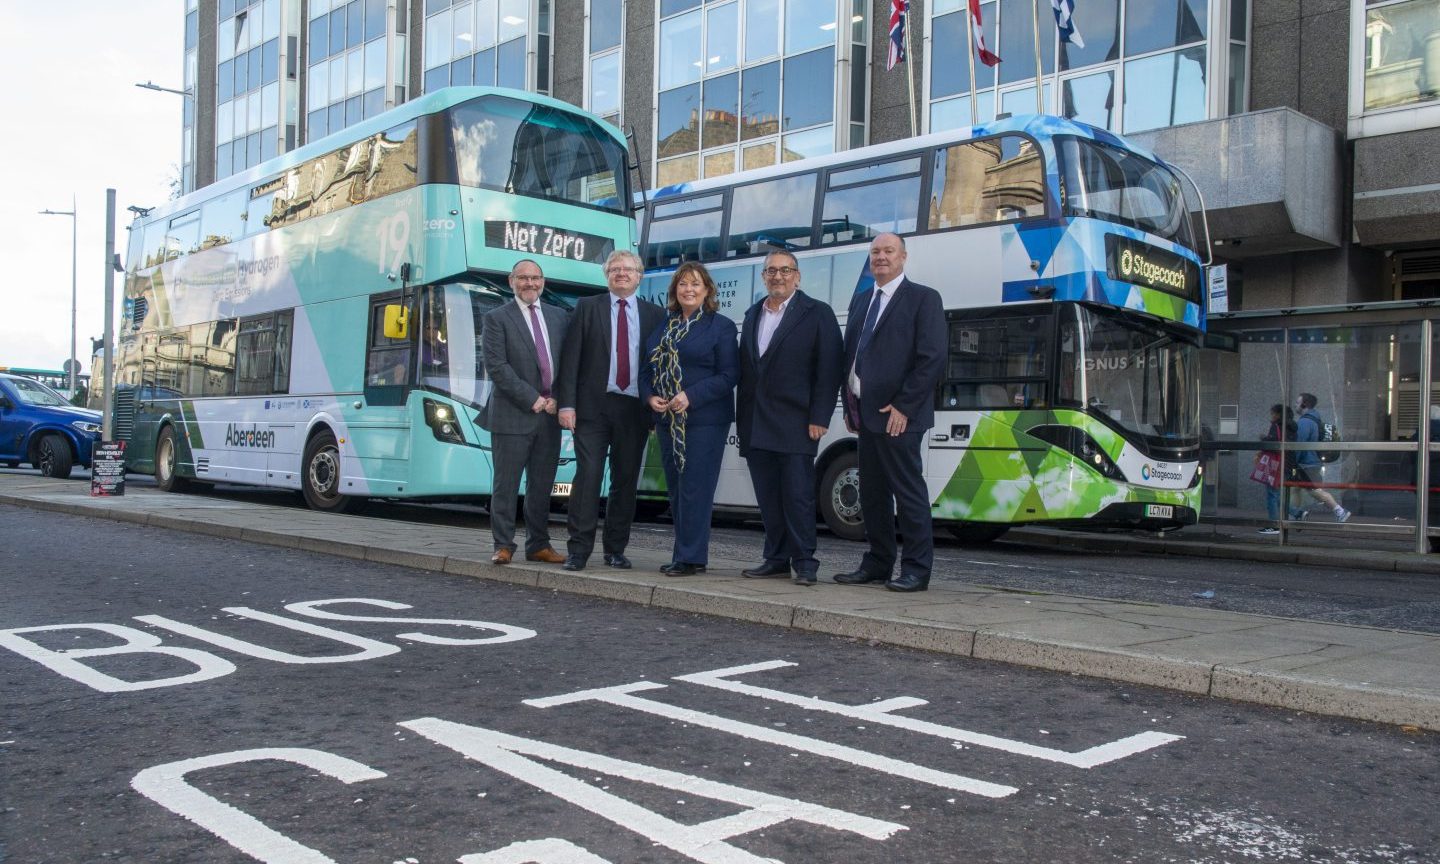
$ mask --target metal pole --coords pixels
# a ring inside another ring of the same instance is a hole
[[[918,134],[917,121],[916,96],[914,80],[913,39],[913,28],[914,22],[910,20],[911,5],[910,0],[906,0],[905,9],[906,67],[905,71],[909,96],[911,138]]]
[[[1036,114],[1044,114],[1043,99],[1043,87],[1042,60],[1040,44],[1038,0],[1032,0],[1032,12],[1034,51],[1036,68],[1035,78],[1036,98]]]
[[[1432,366],[1433,354],[1433,321],[1428,318],[1421,320],[1420,384],[1422,393],[1419,403],[1422,409],[1419,417],[1416,440],[1418,449],[1416,463],[1416,552],[1425,553],[1429,551],[1428,537],[1429,481],[1431,454],[1431,429],[1430,414],[1432,398],[1433,374]]]
[[[77,278],[78,220],[75,197],[72,192],[72,209],[71,213],[72,223],[72,295],[70,361],[69,370],[69,394],[72,401],[77,391],[77,377],[78,365],[76,356],[77,330]]]
[[[102,441],[113,441],[113,360],[114,326],[113,318],[114,302],[114,267],[116,191],[109,187],[106,191],[106,234],[104,272],[104,308],[105,312],[103,338]],[[92,389],[95,385],[96,370],[92,369]]]
[[[976,81],[974,31],[975,17],[967,2],[967,9],[965,13],[968,19],[966,28],[967,44],[967,53],[970,77],[970,103],[971,125],[978,125],[978,109],[976,95]]]

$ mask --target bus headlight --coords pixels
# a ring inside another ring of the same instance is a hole
[[[460,426],[455,411],[448,405],[429,399],[424,399],[423,406],[426,423],[432,430],[433,435],[437,440],[453,443],[465,443],[466,439]]]
[[[1028,434],[1062,449],[1106,478],[1122,482],[1126,481],[1123,473],[1098,444],[1081,429],[1071,427],[1050,425],[1037,427],[1027,430]]]

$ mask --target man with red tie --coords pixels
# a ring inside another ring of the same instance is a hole
[[[643,271],[639,257],[627,250],[617,250],[608,257],[604,268],[609,290],[605,294],[584,298],[577,303],[563,345],[556,380],[559,425],[572,431],[576,458],[576,470],[569,502],[567,570],[583,570],[593,550],[598,522],[600,492],[608,459],[610,479],[602,544],[605,564],[624,570],[632,566],[625,554],[634,514],[639,474],[653,415],[639,398],[640,345],[647,334],[664,324],[666,314],[658,305],[635,297]]]
[[[483,360],[494,390],[482,411],[482,425],[491,432],[494,478],[490,509],[495,564],[508,564],[513,556],[517,498],[522,472],[526,475],[525,511],[527,560],[558,563],[564,559],[550,544],[548,529],[549,502],[559,457],[560,429],[556,419],[557,402],[553,394],[554,372],[570,316],[565,309],[539,302],[544,289],[544,275],[536,262],[527,258],[515,264],[508,279],[516,301],[488,312],[483,319]]]

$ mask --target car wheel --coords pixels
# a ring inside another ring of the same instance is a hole
[[[179,476],[176,469],[178,458],[174,427],[166,425],[159,434],[155,451],[155,475],[157,488],[165,492],[185,492],[191,487],[187,479]]]
[[[865,538],[863,517],[861,509],[858,464],[858,453],[851,451],[842,454],[832,461],[824,473],[819,489],[818,500],[822,518],[828,528],[839,537],[849,540],[861,540]]]
[[[36,465],[43,476],[61,479],[69,478],[73,467],[73,455],[68,441],[61,435],[52,433],[44,436],[38,444]]]
[[[302,492],[307,505],[314,510],[325,512],[344,513],[356,512],[364,505],[364,499],[342,494],[340,490],[342,480],[340,452],[334,435],[327,431],[315,435],[306,446],[302,466]]]
[[[962,545],[971,546],[985,545],[999,538],[1009,530],[1009,526],[981,523],[957,523],[948,526],[950,532]]]

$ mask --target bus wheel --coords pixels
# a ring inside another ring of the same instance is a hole
[[[852,451],[841,454],[828,466],[821,481],[818,498],[822,518],[828,528],[836,535],[847,540],[864,540],[864,525],[861,510],[858,465],[858,455]]]
[[[157,488],[162,491],[177,493],[187,491],[190,486],[188,479],[179,476],[176,469],[178,459],[174,427],[167,425],[159,432],[155,452],[155,476]]]
[[[64,479],[71,475],[73,464],[73,458],[68,441],[61,434],[48,434],[41,439],[37,448],[37,456],[35,464],[42,476]]]
[[[975,546],[987,544],[999,538],[1008,531],[1009,526],[983,523],[957,523],[948,526],[950,532],[962,545]]]
[[[316,511],[339,513],[355,512],[363,503],[362,499],[340,493],[341,475],[340,453],[334,435],[328,431],[314,435],[305,448],[302,472],[302,493],[307,505]]]

